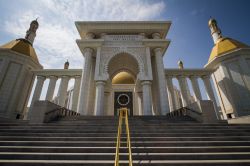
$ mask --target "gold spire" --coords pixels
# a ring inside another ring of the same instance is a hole
[[[210,29],[212,37],[213,37],[214,43],[215,45],[218,41],[218,40],[222,38],[222,34],[220,29],[217,24],[217,21],[215,19],[211,18],[210,19],[208,23],[208,25]]]
[[[69,64],[68,60],[67,60],[64,65],[64,69],[68,69],[69,68]]]
[[[178,64],[179,69],[184,69],[184,65],[182,61],[180,60],[179,59]]]
[[[36,32],[39,26],[39,24],[37,20],[38,19],[34,20],[30,23],[30,26],[26,33],[25,39],[31,43],[32,45],[36,36]]]
[[[7,49],[18,53],[23,55],[31,57],[32,60],[39,64],[39,59],[38,61],[37,55],[35,51],[35,50],[32,45],[35,37],[36,35],[36,31],[39,25],[37,21],[38,20],[33,20],[30,25],[30,27],[26,34],[25,38],[17,39],[9,42],[1,46],[0,47],[2,49]]]
[[[210,28],[212,37],[213,37],[214,43],[215,44],[211,52],[208,62],[210,62],[217,57],[221,56],[232,51],[236,50],[237,49],[244,48],[248,48],[250,47],[245,44],[233,39],[225,37],[222,36],[221,31],[218,26],[216,20],[211,18],[208,23],[209,27]]]

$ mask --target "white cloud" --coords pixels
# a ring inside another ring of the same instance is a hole
[[[74,21],[83,21],[106,20],[152,20],[161,18],[161,15],[165,8],[165,5],[163,1],[154,1],[152,2],[140,0],[59,0],[27,0],[23,9],[11,13],[11,17],[4,21],[4,30],[17,38],[19,37],[23,37],[29,25],[30,21],[39,16],[39,24],[40,24],[35,41],[34,46],[36,48],[41,64],[46,68],[61,68],[66,60],[67,58],[70,62],[70,68],[81,68],[82,64],[82,56],[75,42],[75,39],[80,38],[74,25]],[[21,0],[16,2],[21,3]]]

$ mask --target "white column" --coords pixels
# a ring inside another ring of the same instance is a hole
[[[143,115],[152,115],[152,99],[151,96],[152,98],[151,94],[152,96],[151,89],[151,82],[149,81],[142,81],[141,85],[142,83],[143,97]]]
[[[222,96],[225,96],[221,94],[221,86],[220,88],[218,84],[217,83],[217,79],[219,79],[215,77],[218,76],[220,68],[218,68],[217,71],[214,72],[211,76],[213,80],[214,85],[216,92],[217,97],[218,95],[218,100],[220,105],[220,109],[222,110],[218,110],[218,115],[219,115],[221,120],[225,119],[223,120],[227,119],[227,116],[225,108],[225,104],[223,100],[222,101]],[[225,85],[224,88],[226,87]]]
[[[219,120],[220,118],[220,113],[218,113],[217,105],[216,100],[212,87],[210,80],[210,76],[203,76],[202,79],[204,83],[208,98],[210,100],[213,102],[216,115]]]
[[[172,77],[168,76],[166,78],[167,83],[168,97],[169,101],[170,111],[171,112],[177,109],[175,98],[175,94],[172,80]]]
[[[81,77],[79,76],[75,76],[75,80],[74,87],[73,91],[72,104],[70,109],[74,111],[77,111],[77,107],[79,94],[80,87]]]
[[[97,116],[103,115],[104,111],[104,88],[105,82],[103,81],[97,81],[96,84],[96,93],[95,106],[94,115]]]
[[[54,92],[57,80],[57,77],[55,76],[50,76],[49,79],[50,79],[48,88],[47,92],[46,97],[45,99],[49,101],[52,101],[53,99]]]
[[[197,78],[197,76],[190,76],[190,78],[192,86],[194,93],[195,101],[202,100],[202,98],[199,86]]]
[[[175,96],[174,94],[176,105],[176,109],[180,109],[182,106],[181,100],[182,100],[181,94],[180,90],[174,88],[174,92]]]
[[[83,115],[86,114],[87,114],[86,106],[88,101],[89,87],[89,81],[91,73],[91,67],[92,57],[93,49],[89,48],[86,48],[84,51],[85,61],[84,68],[82,74],[80,89],[79,99],[78,104],[77,112]]]
[[[202,79],[204,83],[208,98],[210,100],[214,102],[214,106],[216,107],[216,101],[214,93],[212,87],[210,80],[210,76],[203,76]]]
[[[65,106],[65,101],[67,96],[67,92],[68,84],[70,77],[68,76],[62,76],[61,81],[59,88],[58,95],[59,99],[59,103],[58,104],[63,107]]]
[[[177,78],[180,88],[182,100],[183,107],[186,107],[189,103],[189,99],[188,90],[189,90],[187,86],[186,85],[186,80],[185,76],[177,76]]]
[[[142,93],[141,92],[137,92],[137,95],[138,99],[137,97],[138,101],[137,99],[138,103],[138,112],[139,110],[138,115],[141,115],[139,116],[143,115],[142,101]]]
[[[35,89],[33,95],[31,103],[31,104],[30,108],[34,103],[34,102],[40,99],[41,94],[44,82],[46,78],[47,77],[41,76],[37,76],[37,80]]]
[[[161,48],[157,48],[153,50],[155,51],[154,52],[156,57],[156,70],[158,81],[158,90],[159,94],[160,106],[161,114],[164,115],[169,112],[168,98],[167,93],[166,85],[165,74],[163,60],[162,54],[162,50]]]

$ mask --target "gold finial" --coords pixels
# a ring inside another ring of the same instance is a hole
[[[39,26],[39,24],[37,20],[38,18],[35,20],[34,20],[30,23],[30,27],[29,28],[26,32],[26,34],[25,39],[32,45],[36,36],[36,32]]]
[[[68,69],[69,68],[69,64],[68,60],[67,60],[64,65],[64,69]]]
[[[182,61],[180,60],[179,59],[178,64],[179,69],[184,69],[184,66]]]
[[[213,38],[215,44],[216,44],[218,40],[222,38],[222,34],[220,29],[217,24],[217,21],[215,19],[211,18],[210,18],[208,23],[209,29],[210,27],[211,34]]]

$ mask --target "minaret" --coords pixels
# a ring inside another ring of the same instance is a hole
[[[68,69],[69,68],[69,64],[68,60],[67,60],[64,65],[64,69]]]
[[[39,24],[37,20],[38,19],[34,20],[30,23],[30,26],[26,33],[25,39],[29,41],[31,45],[32,45],[36,36],[36,32],[39,26]]]
[[[218,41],[218,40],[222,38],[221,30],[220,29],[217,24],[217,21],[215,19],[211,18],[208,23],[211,33],[212,37],[213,37],[214,43],[215,45]]]
[[[183,69],[184,67],[183,63],[180,59],[178,62],[178,67],[179,69]]]

